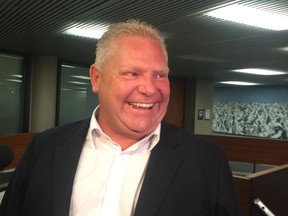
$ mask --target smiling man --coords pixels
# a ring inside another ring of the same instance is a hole
[[[99,95],[99,101],[100,105],[99,110],[98,121],[103,131],[114,141],[121,145],[122,149],[124,150],[149,134],[154,130],[162,120],[166,112],[169,100],[170,90],[168,75],[168,66],[167,57],[164,53],[158,40],[154,38],[136,34],[131,36],[122,36],[112,42],[107,46],[111,47],[110,54],[103,63],[98,63],[96,57],[96,64],[91,66],[90,73],[93,91]],[[101,41],[98,47],[101,47]]]
[[[98,94],[99,102],[90,119],[51,129],[38,134],[32,140],[17,168],[6,192],[0,210],[0,216],[131,216],[238,216],[239,214],[231,172],[224,152],[214,144],[196,137],[178,128],[163,121],[169,101],[170,89],[168,74],[168,57],[163,38],[158,30],[152,26],[138,20],[129,20],[111,26],[97,43],[95,63],[90,66],[90,74],[93,92]]]

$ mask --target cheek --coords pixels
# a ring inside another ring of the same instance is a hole
[[[169,100],[170,96],[170,86],[169,82],[165,84],[161,87],[161,92],[164,99],[165,100]]]
[[[121,82],[114,82],[112,81],[108,83],[107,82],[105,86],[102,86],[102,91],[103,99],[105,100],[109,100],[114,103],[119,102],[123,102],[124,99],[128,97],[130,93],[132,88],[131,86]]]

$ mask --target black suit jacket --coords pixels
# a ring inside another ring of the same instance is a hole
[[[152,151],[149,161],[146,174],[135,210],[135,216],[214,216],[239,216],[238,208],[235,196],[233,179],[224,152],[214,144],[191,135],[169,124],[162,122],[160,141]],[[48,130],[35,136],[28,147],[16,170],[3,199],[0,211],[0,216],[68,216],[74,177],[84,141],[89,127],[89,120],[87,120]]]

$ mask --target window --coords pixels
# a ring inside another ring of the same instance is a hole
[[[24,108],[23,104],[24,100],[24,86],[23,82],[24,66],[24,58],[20,56],[12,55],[8,55],[0,53],[0,111],[0,134],[5,134],[18,133],[23,132],[23,122]]]
[[[71,122],[83,119],[90,117],[94,109],[98,104],[98,97],[92,92],[89,74],[89,68],[75,66],[66,64],[61,64],[61,81],[59,90],[58,107],[58,125],[62,125]]]

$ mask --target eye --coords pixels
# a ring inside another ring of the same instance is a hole
[[[164,72],[159,72],[155,74],[155,77],[161,79],[166,79],[168,76],[168,74]]]
[[[136,72],[130,72],[129,71],[128,76],[135,76],[133,77],[140,75]]]
[[[128,79],[132,79],[137,77],[138,75],[139,77],[139,73],[137,72],[127,72],[123,73],[123,76]]]

